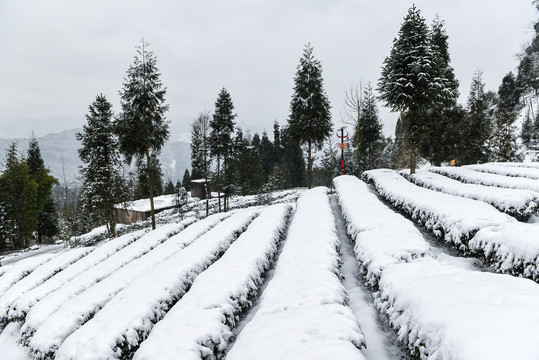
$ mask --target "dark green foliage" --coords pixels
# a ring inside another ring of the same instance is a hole
[[[282,129],[281,133],[282,155],[281,159],[288,168],[289,178],[289,183],[291,187],[302,187],[306,186],[306,180],[305,175],[306,171],[305,167],[305,163],[302,150],[299,144],[291,139],[288,128],[287,127]]]
[[[261,160],[263,170],[264,174],[264,180],[267,181],[274,165],[276,160],[272,142],[269,140],[268,135],[266,131],[264,131],[260,143],[259,152]]]
[[[183,176],[182,181],[183,187],[184,187],[186,191],[190,191],[191,176],[188,169],[186,169]]]
[[[21,249],[31,245],[31,234],[38,229],[38,219],[40,212],[37,206],[37,197],[38,185],[34,179],[30,176],[26,159],[18,157],[16,144],[12,142],[6,153],[5,171],[0,177],[0,200],[4,203],[8,221],[11,228],[10,230],[13,234],[13,247],[16,249]]]
[[[385,59],[378,85],[381,99],[394,111],[404,112],[408,120],[405,133],[410,149],[410,163],[411,173],[415,172],[416,162],[416,149],[428,123],[427,114],[434,108],[445,101],[449,92],[446,86],[451,82],[445,78],[436,66],[443,61],[442,48],[437,48],[438,52],[433,51],[429,30],[419,10],[414,6],[409,10],[399,31],[398,37],[394,39],[390,55]]]
[[[191,137],[191,165],[192,171],[190,176],[194,179],[201,179],[208,178],[211,165],[210,152],[210,121],[211,117],[209,112],[202,112],[192,124]]]
[[[224,206],[224,210],[227,211],[227,205],[226,201],[230,188],[231,183],[227,172],[228,160],[232,145],[232,140],[231,135],[234,130],[234,120],[237,115],[233,113],[234,107],[231,97],[226,89],[222,88],[215,103],[215,108],[213,116],[210,122],[210,152],[217,160],[216,189],[225,191]],[[221,209],[220,192],[218,196],[219,212]],[[221,161],[222,159],[223,170],[221,175]]]
[[[365,89],[363,94],[359,117],[358,126],[354,131],[353,138],[353,146],[360,146],[360,152],[362,155],[362,161],[366,164],[360,168],[369,170],[374,168],[374,154],[377,143],[383,139],[382,132],[382,126],[378,114],[378,110],[375,97],[372,88],[369,83]],[[359,139],[360,143],[356,143],[357,139]]]
[[[105,223],[110,237],[115,237],[115,228],[114,205],[128,200],[128,193],[120,172],[121,163],[118,148],[118,141],[113,131],[113,116],[112,105],[101,93],[90,106],[86,116],[87,124],[83,126],[83,131],[76,134],[76,138],[82,143],[78,151],[80,158],[84,164],[80,171],[83,184],[81,195],[81,204],[84,212],[92,217],[94,223]]]
[[[165,116],[169,106],[165,104],[166,89],[162,84],[156,63],[156,59],[152,52],[147,50],[148,44],[141,40],[141,46],[136,48],[138,55],[134,57],[134,61],[127,71],[127,76],[124,80],[123,88],[120,92],[122,111],[116,119],[115,129],[119,139],[120,152],[124,155],[127,161],[131,163],[133,158],[140,159],[146,158],[146,168],[151,167],[151,157],[158,154],[169,137],[169,124]],[[153,200],[153,182],[149,179],[147,185],[150,198],[152,213],[152,228],[155,229],[155,218]]]
[[[264,174],[261,157],[259,153],[259,148],[250,143],[248,138],[244,138],[242,129],[237,127],[231,160],[230,173],[235,187],[234,192],[243,195],[251,195],[256,193],[261,189],[264,182]]]
[[[534,127],[530,114],[528,113],[523,123],[520,135],[523,143],[527,148],[532,148],[535,144],[531,141],[534,140]]]
[[[134,198],[137,199],[142,199],[150,197],[148,185],[148,168],[145,159],[139,159],[136,161],[137,183]],[[160,162],[156,154],[151,154],[151,178],[153,193],[154,196],[159,196],[163,194],[163,174]]]
[[[28,156],[27,160],[29,173],[31,177],[38,185],[37,192],[37,196],[35,206],[36,210],[40,215],[44,210],[45,204],[50,197],[52,188],[56,184],[58,184],[58,180],[50,175],[50,171],[46,168],[40,152],[39,144],[34,134],[32,134],[29,143]],[[43,228],[54,227],[54,224],[42,224],[41,221],[45,221],[49,218],[40,216],[38,222],[38,243],[41,243],[43,235],[40,230]]]
[[[165,186],[164,189],[164,195],[170,195],[175,193],[175,187],[172,181],[173,180],[169,180]]]
[[[49,197],[45,203],[44,208],[42,212],[39,216],[38,232],[43,238],[47,242],[51,243],[54,237],[59,234],[59,217],[53,197],[49,195]]]
[[[0,199],[0,252],[6,250],[7,246],[11,243],[12,239],[12,229],[4,203]]]
[[[312,184],[312,154],[313,148],[321,148],[324,140],[330,133],[332,127],[329,100],[326,94],[323,86],[322,69],[320,62],[313,57],[313,48],[309,43],[305,47],[303,55],[298,66],[294,81],[294,91],[290,105],[290,113],[288,121],[288,131],[290,139],[299,144],[307,144],[307,186],[310,188]]]
[[[517,160],[517,154],[518,147],[516,141],[516,130],[514,124],[517,118],[517,107],[519,100],[516,89],[516,82],[513,73],[509,72],[503,79],[498,91],[498,95],[497,110],[495,115],[496,125],[495,141],[496,149],[495,160],[500,161],[513,161]]]

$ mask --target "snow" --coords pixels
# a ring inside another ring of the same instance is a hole
[[[529,190],[501,188],[493,190],[491,187],[477,184],[466,184],[439,174],[424,170],[417,170],[415,174],[410,175],[405,169],[399,173],[415,184],[429,189],[445,193],[446,194],[468,198],[485,202],[493,206],[499,210],[524,221],[536,212],[539,204],[539,193]]]
[[[520,223],[513,223],[495,227],[491,227],[482,229],[470,240],[469,245],[470,249],[480,252],[489,264],[493,264],[497,271],[514,275],[526,277],[539,282],[539,226],[534,224]]]
[[[427,170],[433,172],[467,183],[477,184],[503,188],[520,189],[531,190],[539,193],[539,181],[531,179],[505,176],[503,175],[484,173],[472,170],[473,169],[462,167],[434,167]],[[494,192],[497,189],[493,189]]]
[[[147,340],[143,342],[133,359],[201,359],[210,354],[222,354],[227,348],[229,342],[234,335],[233,330],[237,317],[249,307],[259,287],[263,282],[263,275],[270,265],[286,226],[286,221],[291,207],[287,205],[275,205],[263,211],[249,226],[246,231],[235,241],[221,258],[196,278],[190,290],[167,314],[152,330]]]
[[[376,286],[384,268],[391,264],[408,261],[430,254],[430,247],[414,224],[399,214],[391,210],[386,206],[372,193],[364,182],[353,176],[345,176],[334,178],[334,183],[338,200],[342,210],[343,216],[347,223],[348,233],[355,244],[354,249],[360,270],[365,278],[368,285],[372,287]]]
[[[479,229],[489,226],[495,226],[517,221],[509,215],[500,212],[490,205],[480,201],[453,196],[420,187],[409,182],[393,170],[380,169],[365,172],[364,177],[373,183],[380,195],[418,222],[422,224],[437,236],[458,246],[461,250],[466,251],[466,243]]]
[[[515,177],[527,178],[537,180],[539,180],[539,169],[535,168],[520,167],[486,164],[482,164],[478,165],[467,165],[463,167],[476,171],[495,174],[508,176]]]
[[[176,301],[182,297],[197,276],[217,259],[258,214],[260,210],[251,208],[239,211],[217,225],[182,250],[138,277],[116,294],[84,325],[67,337],[58,349],[55,359],[107,359],[126,356],[136,348],[147,337],[155,322],[159,321]],[[47,336],[53,337],[47,332]]]
[[[10,322],[0,334],[0,348],[2,359],[11,360],[28,360],[29,357],[24,347],[17,343],[19,336],[19,332],[22,324],[15,322]]]
[[[296,210],[293,216],[283,248],[278,260],[273,277],[263,292],[256,313],[251,321],[244,327],[227,356],[227,360],[244,359],[326,359],[330,358],[347,359],[365,359],[358,349],[364,346],[364,337],[350,308],[346,305],[347,295],[340,279],[338,247],[339,243],[335,226],[335,219],[330,206],[326,188],[314,188],[303,193],[298,200]]]
[[[24,259],[19,261],[10,267],[5,273],[0,276],[0,294],[4,294],[11,286],[29,274],[38,267],[52,258],[58,254],[44,254]]]
[[[29,309],[40,300],[74,278],[78,275],[83,273],[99,263],[103,261],[121,249],[135,241],[143,233],[133,233],[116,238],[106,242],[98,247],[80,260],[74,263],[62,271],[55,275],[39,286],[25,293],[16,300],[11,306],[8,315],[8,320],[12,321],[18,319],[24,318]]]
[[[132,201],[125,204],[119,204],[115,207],[129,210],[141,212],[147,212],[151,211],[151,205],[149,199],[142,199],[140,200]],[[157,210],[164,209],[176,206],[177,197],[174,193],[170,195],[163,195],[154,197],[154,209]]]
[[[48,261],[35,268],[30,274],[16,282],[4,293],[0,295],[0,323],[6,322],[10,305],[22,295],[38,286],[54,275],[86,255],[94,249],[93,247],[86,247],[84,248],[77,248],[64,251],[53,257]]]
[[[521,279],[506,275],[463,270],[455,266],[444,264],[428,257],[408,263],[395,264],[385,269],[380,282],[380,292],[376,293],[375,303],[379,311],[386,314],[391,325],[398,332],[399,340],[408,345],[410,352],[419,358],[440,360],[459,359],[505,359],[534,360],[539,358],[539,347],[537,343],[537,325],[539,321],[539,286],[530,280]]]

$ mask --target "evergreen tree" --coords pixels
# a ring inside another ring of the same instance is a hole
[[[524,146],[525,146],[529,149],[532,148],[532,140],[534,135],[533,132],[533,124],[529,113],[528,111],[525,118],[522,126],[521,133],[520,135]]]
[[[81,176],[83,184],[81,195],[81,203],[86,212],[94,216],[94,221],[105,224],[110,237],[115,237],[115,230],[116,222],[114,214],[114,205],[126,201],[129,196],[119,169],[121,164],[118,148],[118,141],[113,131],[113,116],[112,105],[103,94],[99,94],[90,106],[86,116],[87,122],[82,131],[76,134],[76,138],[82,143],[78,151],[80,158],[84,164],[81,169]]]
[[[8,230],[14,234],[13,245],[15,249],[21,249],[30,245],[32,232],[37,231],[39,212],[36,205],[38,185],[30,176],[26,159],[18,157],[16,144],[13,142],[6,152],[5,172],[0,177],[0,200],[4,203],[7,216],[11,229]]]
[[[173,180],[169,180],[166,184],[163,193],[164,191],[164,195],[170,195],[175,193],[175,187],[172,181]]]
[[[242,195],[249,195],[257,193],[264,183],[264,173],[262,165],[262,161],[257,148],[250,143],[248,138],[244,138],[242,130],[238,127],[236,130],[233,149],[233,154],[231,158],[231,164],[230,171],[233,181],[236,186],[236,191]]]
[[[294,81],[294,91],[290,105],[290,115],[288,121],[288,129],[290,137],[294,142],[307,145],[307,187],[311,189],[312,183],[312,151],[317,148],[321,148],[324,140],[330,133],[332,127],[329,100],[326,94],[323,86],[322,67],[319,61],[314,59],[313,54],[313,48],[309,43],[305,47],[303,55],[298,66]]]
[[[122,111],[116,121],[116,132],[119,138],[120,151],[130,164],[133,158],[146,159],[146,169],[152,169],[151,157],[158,154],[169,137],[169,124],[165,116],[169,106],[165,104],[166,90],[163,86],[153,53],[146,48],[150,45],[142,40],[141,46],[137,47],[138,56],[135,56],[134,61],[127,71],[127,77],[124,81],[123,88],[120,92]],[[154,195],[153,181],[151,177],[153,171],[149,171],[150,176],[147,183],[150,200],[152,219],[152,228],[155,229],[155,215],[153,199]]]
[[[277,121],[274,122],[273,133],[274,140],[273,145],[273,149],[274,153],[273,156],[275,163],[277,163],[281,160],[282,156],[281,134],[280,127],[280,126]]]
[[[186,169],[183,176],[182,181],[183,187],[184,187],[186,191],[190,191],[191,189],[190,190],[191,177],[188,169]]]
[[[4,204],[0,199],[0,252],[5,251],[8,245],[11,241],[12,233],[11,234],[12,229],[10,225],[8,215]]]
[[[293,141],[289,133],[289,128],[283,128],[281,133],[282,155],[282,160],[288,168],[287,172],[290,177],[287,182],[291,187],[302,187],[306,185],[305,175],[306,171],[305,167],[305,163],[302,150],[300,146],[297,142]]]
[[[192,124],[191,137],[191,165],[192,171],[190,176],[194,179],[204,179],[209,178],[209,170],[211,166],[210,151],[210,121],[211,117],[209,112],[201,112]]]
[[[37,139],[33,133],[29,141],[29,146],[27,156],[28,169],[30,176],[38,185],[36,203],[35,202],[36,212],[40,214],[43,212],[46,203],[50,197],[52,188],[55,184],[59,184],[57,179],[50,175],[50,171],[44,167],[45,165],[41,155],[39,145]],[[38,243],[41,243],[43,235],[40,230],[42,228],[54,227],[54,224],[41,224],[41,220],[45,221],[50,217],[42,217],[38,215]]]
[[[45,203],[44,208],[39,217],[38,233],[45,239],[51,239],[59,234],[60,230],[59,225],[59,218],[54,199],[51,195],[50,195]]]
[[[135,195],[135,199],[146,199],[150,197],[149,188],[147,185],[150,177],[154,196],[159,196],[163,194],[163,174],[160,162],[156,154],[152,154],[150,159],[151,167],[150,166],[151,172],[149,177],[148,175],[148,168],[145,159],[139,158],[136,162],[137,179],[137,183]]]
[[[264,176],[265,181],[267,181],[275,162],[274,151],[272,142],[269,139],[268,135],[266,131],[264,131],[261,139],[260,146],[259,154],[261,159]]]
[[[516,88],[516,82],[513,73],[509,72],[503,79],[498,91],[498,101],[496,115],[496,132],[495,136],[496,146],[496,161],[515,161],[518,148],[516,141],[516,132],[514,124],[518,115],[516,107],[518,104],[518,97],[515,96]]]
[[[268,180],[267,187],[269,191],[283,190],[290,187],[290,174],[289,169],[287,165],[283,159],[281,159],[275,164],[271,173]]]
[[[325,145],[319,167],[315,167],[316,171],[315,172],[316,176],[313,182],[315,186],[325,186],[331,188],[333,179],[339,175],[339,162],[335,148],[335,142],[333,142],[331,137],[327,137]]]
[[[360,132],[360,135],[354,135],[353,139],[360,139],[360,143],[355,145],[361,147],[361,153],[366,155],[365,160],[366,166],[361,168],[372,169],[374,166],[374,155],[376,144],[383,139],[382,134],[382,126],[378,114],[378,109],[376,103],[376,99],[374,95],[372,87],[368,84],[364,91],[362,98],[362,103],[359,117],[358,126],[355,130],[356,132]]]
[[[390,54],[385,60],[378,86],[380,97],[393,111],[404,112],[408,120],[405,132],[410,149],[410,165],[411,173],[415,173],[416,163],[416,151],[423,132],[427,126],[427,115],[438,103],[442,102],[447,91],[445,85],[447,81],[434,66],[436,62],[430,43],[429,31],[424,19],[417,8],[413,6],[409,10],[399,31],[398,36],[394,41]]]
[[[232,140],[231,135],[234,130],[234,120],[237,115],[233,114],[234,106],[230,95],[226,89],[222,88],[215,103],[215,109],[212,120],[210,122],[211,133],[210,134],[210,153],[217,158],[217,190],[225,190],[224,205],[224,211],[227,211],[227,200],[229,180],[227,176],[227,163],[232,144]],[[219,191],[218,196],[219,211],[221,211],[221,200]],[[224,168],[221,176],[221,160]]]
[[[478,69],[473,77],[467,104],[467,112],[463,126],[463,146],[461,154],[463,164],[471,164],[479,162],[486,162],[489,158],[489,146],[488,141],[492,133],[492,124],[489,115],[489,108],[487,95],[484,88],[485,86],[482,80],[482,72]]]

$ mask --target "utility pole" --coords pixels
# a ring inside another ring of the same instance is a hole
[[[341,175],[344,175],[344,149],[349,147],[349,143],[344,143],[344,139],[348,137],[349,136],[348,132],[345,136],[344,131],[345,127],[344,126],[339,129],[338,128],[337,137],[341,138],[341,143],[339,144],[338,142],[337,146],[341,149]]]

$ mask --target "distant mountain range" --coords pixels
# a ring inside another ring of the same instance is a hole
[[[80,142],[76,140],[75,134],[82,129],[73,129],[37,138],[46,167],[50,169],[52,174],[63,184],[64,180],[70,184],[78,181],[79,168],[82,164],[78,156],[78,149],[80,146]],[[160,159],[165,180],[171,179],[174,183],[175,181],[182,178],[186,169],[190,169],[190,143],[183,141],[169,141],[165,145],[161,152]],[[6,150],[13,141],[17,142],[19,153],[26,154],[28,147],[28,138],[20,138],[8,139],[0,138],[0,170],[4,167]]]

